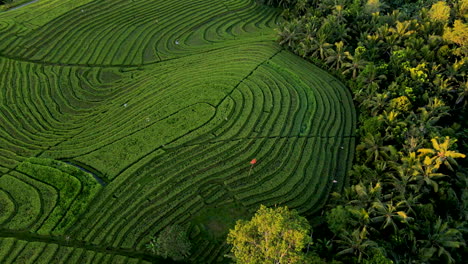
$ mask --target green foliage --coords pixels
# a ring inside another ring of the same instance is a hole
[[[375,250],[376,253],[373,253],[369,258],[364,260],[362,263],[365,264],[393,264],[394,262],[387,257],[382,253],[382,250]]]
[[[138,263],[149,264],[150,262],[133,257],[116,254],[113,252],[104,252],[98,248],[92,249],[88,247],[87,249],[82,248],[77,245],[73,245],[56,240],[48,242],[40,241],[28,241],[17,238],[3,237],[0,240],[0,260],[4,263],[33,263],[38,264],[61,263],[66,259],[68,263],[96,262],[101,263]]]
[[[346,184],[346,172],[350,166],[354,150],[355,110],[350,94],[338,79],[281,47],[275,41],[275,29],[282,20],[278,9],[260,5],[254,0],[229,0],[225,1],[187,0],[181,1],[42,0],[2,13],[0,19],[0,174],[0,203],[5,209],[0,215],[4,232],[22,231],[27,238],[34,237],[61,239],[60,244],[83,245],[68,257],[59,255],[71,263],[78,262],[88,247],[98,247],[102,250],[123,251],[130,254],[143,251],[149,235],[177,223],[186,227],[194,246],[187,261],[198,263],[217,263],[228,250],[223,238],[233,223],[223,219],[243,217],[261,204],[272,205],[281,203],[308,215],[321,210],[331,191],[336,191]],[[328,62],[336,68],[347,62],[338,48],[347,44],[313,43],[321,46],[316,53],[326,55],[330,46],[337,52],[337,60]],[[43,159],[71,162],[103,179],[106,184],[102,187],[86,173],[78,174],[62,162],[48,162]],[[333,29],[334,39],[346,35],[346,28],[334,29],[333,24],[339,17],[322,30]],[[351,75],[362,71],[363,63],[356,57],[357,66],[349,65]],[[285,43],[294,43],[301,35],[285,32]],[[307,1],[299,1],[295,11],[306,12]],[[306,27],[309,32],[314,32],[317,24]],[[249,163],[254,157],[259,161],[253,167]],[[229,207],[237,210],[216,213]]]
[[[311,229],[309,224],[305,218],[300,216],[297,211],[288,209],[287,207],[268,208],[262,205],[250,221],[238,220],[234,229],[229,231],[227,242],[232,245],[231,253],[232,251],[236,263],[304,263],[306,256],[302,251],[311,241],[309,234]]]
[[[328,227],[333,233],[338,234],[344,230],[350,230],[357,226],[357,222],[354,217],[353,212],[354,208],[347,206],[346,208],[341,205],[331,209],[326,215]]]
[[[306,11],[298,12],[295,7],[284,13],[286,20],[280,27],[280,40],[283,40],[282,27],[295,34],[287,44],[287,48],[327,69],[345,81],[352,91],[355,104],[359,107],[359,115],[355,163],[349,174],[351,185],[340,194],[336,193],[325,213],[330,233],[324,232],[320,240],[331,241],[327,247],[318,248],[317,255],[330,259],[335,255],[340,255],[339,259],[348,263],[381,263],[458,262],[463,259],[465,240],[461,234],[466,234],[465,191],[467,185],[461,172],[466,170],[467,136],[462,127],[468,126],[466,76],[466,28],[468,4],[467,0],[441,1],[341,1],[310,1]],[[433,241],[447,233],[447,243]],[[433,246],[429,240],[441,247]]]
[[[447,23],[450,17],[450,8],[447,4],[447,3],[443,1],[436,2],[438,3],[433,4],[428,13],[430,19],[437,22],[443,23]]]
[[[147,243],[147,248],[154,254],[161,255],[164,259],[169,258],[175,260],[181,260],[186,259],[190,256],[190,252],[192,247],[186,232],[185,229],[178,225],[171,225],[163,229],[155,239],[154,236],[148,244]]]
[[[16,195],[13,195],[15,203],[20,202],[20,207],[15,210],[15,213],[9,210],[4,210],[3,214],[8,215],[14,218],[7,218],[10,222],[7,226],[13,229],[16,229],[15,223],[17,218],[23,217],[23,225],[28,223],[35,218],[37,222],[35,226],[30,228],[34,230],[39,234],[44,234],[63,235],[65,230],[75,223],[89,205],[91,201],[101,189],[101,187],[92,176],[77,168],[59,161],[47,159],[35,158],[31,158],[23,162],[17,167],[18,174],[14,175],[16,177],[6,177],[0,184],[3,190],[9,193],[16,193],[16,184],[31,185],[22,187],[24,193],[28,193],[28,190],[35,190],[34,194],[30,194],[26,199],[17,199]],[[37,205],[45,214],[40,217],[37,215],[31,214]],[[31,209],[25,211],[17,210],[25,206]],[[8,209],[9,199],[7,199],[5,208]],[[40,203],[44,206],[42,208],[34,203]]]

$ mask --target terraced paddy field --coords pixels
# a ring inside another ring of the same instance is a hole
[[[40,0],[21,8],[0,13],[0,263],[169,263],[152,255],[144,248],[149,239],[168,225],[179,224],[188,229],[193,248],[189,263],[220,263],[229,249],[224,242],[227,231],[237,219],[249,217],[261,205],[287,205],[298,210],[304,215],[311,215],[320,210],[331,192],[340,190],[346,182],[346,172],[353,160],[355,115],[351,98],[346,88],[324,71],[276,45],[274,28],[280,21],[278,10],[258,5],[252,0],[151,0]],[[249,162],[254,158],[259,161],[252,167]]]

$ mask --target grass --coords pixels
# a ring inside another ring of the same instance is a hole
[[[353,160],[355,115],[351,98],[346,88],[327,73],[276,45],[274,28],[281,19],[277,10],[256,4],[253,0],[210,1],[206,0],[169,1],[142,1],[42,0],[20,8],[0,13],[0,171],[0,242],[6,245],[1,253],[1,263],[61,261],[65,263],[142,263],[148,260],[165,263],[145,250],[145,243],[167,225],[178,224],[188,227],[194,246],[190,263],[219,263],[229,249],[224,242],[225,235],[238,218],[249,218],[259,205],[287,205],[306,215],[312,215],[321,209],[331,191],[339,191],[346,183],[346,172]],[[258,160],[250,173],[250,162],[254,157]]]
[[[227,230],[234,228],[235,224],[238,219],[246,219],[250,217],[250,213],[246,211],[244,207],[240,204],[230,203],[230,204],[207,206],[196,215],[193,218],[192,224],[199,227],[202,230],[201,233],[212,240],[216,240],[220,242],[224,241],[227,234]]]

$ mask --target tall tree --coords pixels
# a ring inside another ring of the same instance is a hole
[[[346,59],[350,56],[349,52],[344,50],[344,45],[343,41],[342,41],[335,43],[335,45],[336,49],[330,49],[328,56],[325,61],[337,70],[341,68]]]
[[[233,246],[231,250],[237,263],[241,264],[260,263],[273,263],[277,264],[286,263],[290,264],[297,263],[305,263],[305,255],[302,251],[311,241],[309,234],[311,227],[305,218],[300,216],[296,210],[290,210],[286,207],[268,208],[262,205],[250,221],[238,220],[234,229],[229,231],[227,242]]]
[[[426,148],[417,150],[421,156],[429,155],[429,162],[435,162],[435,168],[437,169],[443,164],[447,166],[450,170],[454,170],[451,165],[457,165],[455,158],[465,158],[465,155],[449,149],[452,144],[456,142],[456,140],[452,140],[447,135],[443,142],[439,142],[438,138],[431,139],[433,149]]]
[[[454,248],[459,248],[466,245],[464,241],[463,242],[462,233],[457,229],[449,227],[447,222],[439,218],[433,225],[430,229],[429,233],[426,239],[417,241],[420,243],[420,247],[419,252],[421,256],[421,259],[426,261],[432,258],[436,253],[439,257],[444,255],[446,259],[446,263],[455,263],[455,261],[451,254],[449,249]]]
[[[190,255],[191,245],[186,232],[185,229],[178,225],[172,225],[167,227],[161,231],[157,238],[153,237],[149,243],[147,244],[147,248],[155,254],[162,256],[164,258],[170,258],[174,260],[182,260],[186,258]]]

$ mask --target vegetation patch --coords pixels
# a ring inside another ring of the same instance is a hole
[[[232,204],[221,205],[217,206],[208,206],[203,209],[198,215],[194,216],[192,222],[194,225],[198,225],[202,227],[202,232],[210,239],[221,241],[225,240],[228,230],[234,227],[236,220],[240,219],[244,219],[251,215],[251,213],[247,212],[243,206],[232,203]]]
[[[7,263],[19,259],[26,261],[63,259],[67,263],[140,263],[149,259],[162,262],[145,246],[170,226],[184,226],[191,241],[190,256],[185,249],[181,254],[193,263],[219,263],[230,249],[223,239],[238,218],[250,218],[260,205],[285,205],[305,215],[313,215],[323,207],[332,192],[341,190],[348,181],[345,173],[350,167],[354,151],[355,112],[350,93],[344,85],[329,74],[278,45],[274,29],[281,20],[278,9],[260,5],[255,0],[117,1],[72,1],[44,0],[0,14],[0,203],[5,208],[0,213],[0,237],[11,246],[2,248]],[[91,171],[107,183],[103,186],[87,171]]]

